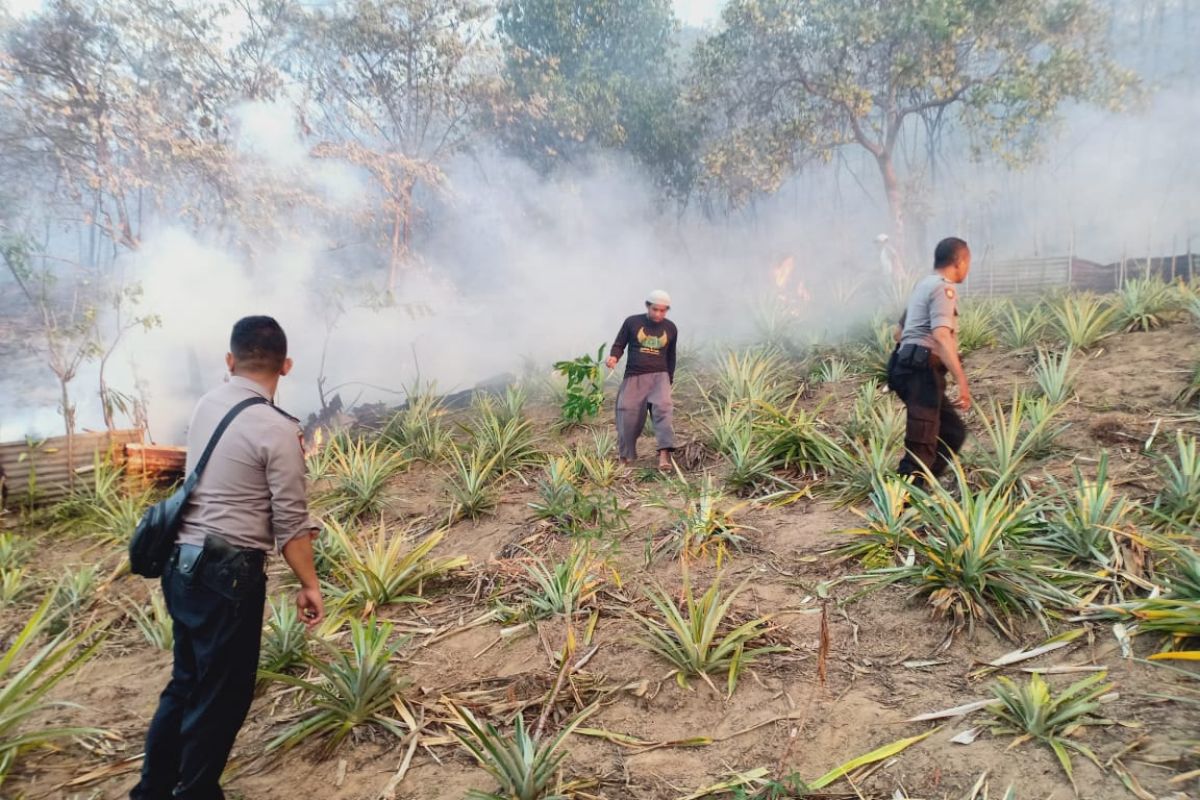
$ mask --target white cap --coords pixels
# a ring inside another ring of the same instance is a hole
[[[657,288],[649,293],[645,301],[647,305],[662,305],[670,307],[671,299],[669,295],[666,291]]]
[[[875,237],[875,241],[881,243],[888,241],[889,238],[887,234],[881,233]]]

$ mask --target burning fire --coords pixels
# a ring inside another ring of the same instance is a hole
[[[310,445],[305,450],[305,457],[308,458],[318,453],[322,447],[324,439],[324,429],[318,426],[314,431]]]
[[[770,271],[779,297],[783,302],[803,305],[811,302],[811,294],[805,283],[801,278],[797,277],[793,283],[791,279],[795,270],[795,257],[790,255],[780,260]],[[788,284],[792,284],[790,290]]]

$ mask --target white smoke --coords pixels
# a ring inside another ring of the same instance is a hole
[[[644,170],[618,158],[599,157],[546,179],[521,162],[483,149],[447,165],[447,190],[423,194],[413,262],[402,274],[392,305],[379,303],[386,267],[386,241],[334,241],[330,225],[299,212],[278,222],[286,234],[270,246],[238,249],[163,219],[147,226],[142,248],[121,260],[146,291],[139,310],[162,315],[161,329],[130,333],[111,366],[110,383],[127,390],[140,378],[148,389],[152,432],[160,441],[179,442],[194,400],[222,380],[229,327],[244,314],[271,314],[287,330],[297,370],[281,383],[281,405],[300,417],[319,408],[318,376],[347,402],[401,401],[403,390],[417,379],[436,382],[442,391],[467,388],[483,378],[585,353],[610,340],[623,317],[640,310],[647,290],[667,288],[684,345],[741,338],[754,326],[748,310],[755,300],[777,294],[769,270],[787,256],[797,264],[788,292],[798,294],[801,282],[816,298],[802,309],[802,321],[811,331],[871,313],[871,293],[860,296],[861,309],[837,307],[833,287],[878,280],[876,238],[887,218],[873,163],[850,152],[827,168],[803,172],[775,195],[731,216],[660,208]],[[977,251],[1006,257],[1073,252],[1104,263],[1129,255],[1183,253],[1200,217],[1200,199],[1190,189],[1200,177],[1197,145],[1185,132],[1200,127],[1200,97],[1192,85],[1159,93],[1146,112],[1121,116],[1093,110],[1073,111],[1043,163],[1023,173],[947,157],[931,200],[920,251],[944,235],[965,235]],[[370,208],[370,182],[357,170],[329,159],[313,159],[288,106],[245,103],[237,109],[238,147],[249,174],[300,183],[344,214]],[[0,401],[0,439],[33,430],[54,434],[62,424],[53,406],[53,380],[47,369],[41,378],[43,404]],[[100,425],[93,373],[84,372],[73,385],[82,427]]]

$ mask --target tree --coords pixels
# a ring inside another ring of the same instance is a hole
[[[509,147],[543,172],[601,148],[626,150],[650,169],[662,187],[679,196],[688,194],[694,175],[695,131],[674,75],[673,58],[678,27],[670,0],[504,0],[499,7],[498,28],[505,56],[505,76],[515,101],[498,125]]]
[[[214,123],[214,104],[230,80],[216,44],[219,12],[196,3],[181,8],[148,0],[51,0],[42,11],[8,30],[0,58],[0,116],[4,121],[2,157],[6,171],[21,171],[45,192],[42,222],[79,228],[86,235],[79,260],[88,268],[113,260],[119,251],[138,248],[143,220],[169,198],[178,202],[180,216],[194,217],[195,205],[182,196],[181,187],[209,186],[215,176],[223,175],[224,144]]]
[[[411,251],[415,191],[420,187],[437,188],[442,181],[441,164],[468,144],[479,111],[496,95],[495,64],[485,32],[488,8],[481,0],[358,0],[311,13],[306,28],[310,49],[306,65],[299,67],[311,88],[316,114],[312,120],[318,142],[313,149],[318,156],[342,158],[365,169],[372,177],[384,201],[373,216],[389,233],[388,284],[392,289]]]
[[[97,356],[102,351],[94,336],[97,313],[96,305],[88,299],[85,283],[77,280],[65,286],[61,282],[53,261],[35,250],[28,237],[3,228],[0,232],[0,256],[20,291],[36,313],[48,365],[58,381],[60,393],[60,411],[63,417],[67,446],[68,478],[70,485],[74,484],[74,440],[76,408],[70,397],[70,385],[84,362]]]
[[[862,148],[874,159],[885,192],[893,237],[904,255],[906,196],[896,159],[898,143],[924,114],[961,126],[970,134],[976,156],[988,150],[1017,165],[1035,159],[1044,129],[1067,101],[1117,104],[1136,81],[1110,58],[1106,19],[1094,0],[777,0],[730,0],[723,13],[724,30],[697,48],[693,100],[714,107],[708,122],[713,141],[704,166],[735,202],[744,202],[752,193],[777,189],[785,178],[808,161],[829,159],[838,147]]]

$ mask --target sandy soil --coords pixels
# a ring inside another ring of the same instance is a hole
[[[609,582],[593,644],[599,647],[551,717],[556,723],[592,697],[608,692],[589,725],[666,746],[636,749],[593,738],[572,736],[565,776],[591,782],[586,796],[670,800],[714,783],[730,772],[766,767],[775,775],[815,776],[888,742],[930,730],[934,723],[905,723],[907,718],[988,696],[989,675],[978,675],[978,665],[1017,647],[986,628],[948,638],[951,629],[898,587],[851,598],[860,586],[837,583],[829,613],[831,645],[826,682],[819,681],[816,656],[821,622],[817,585],[859,569],[822,554],[856,518],[824,501],[803,500],[778,509],[751,508],[738,519],[749,527],[750,548],[723,564],[726,581],[750,580],[735,606],[739,618],[772,612],[790,652],[756,661],[730,699],[695,680],[687,691],[666,679],[667,666],[630,642],[637,629],[619,610],[623,603],[645,604],[639,589],[655,581],[674,590],[681,585],[680,563],[664,555],[645,565],[644,540],[665,525],[665,512],[642,507],[656,486],[629,478],[617,488],[631,512],[629,528],[608,551],[622,583]],[[563,553],[570,545],[531,520],[526,505],[534,490],[513,479],[497,512],[481,521],[455,523],[438,551],[471,558],[472,569],[429,589],[429,605],[388,607],[379,613],[415,635],[399,658],[410,702],[436,720],[441,697],[455,697],[485,711],[490,703],[532,704],[525,713],[532,723],[556,672],[550,657],[566,635],[563,622],[543,622],[536,633],[501,637],[499,623],[468,626],[514,567],[501,559],[518,541],[538,553]],[[1171,404],[1200,351],[1196,327],[1181,322],[1162,331],[1113,337],[1081,364],[1077,398],[1067,411],[1061,451],[1034,470],[1033,479],[1069,476],[1073,464],[1087,472],[1103,449],[1111,455],[1113,476],[1132,497],[1150,496],[1157,489],[1153,460],[1142,447],[1157,425],[1153,451],[1172,444],[1175,429],[1200,431],[1198,419]],[[462,797],[467,789],[494,789],[489,777],[431,721],[428,746],[417,749],[402,783],[385,793],[405,754],[400,742],[382,737],[360,740],[324,757],[313,743],[284,754],[263,755],[264,743],[293,712],[290,696],[270,687],[257,699],[240,738],[227,783],[233,797],[274,800],[303,796],[344,800],[389,797],[423,800]],[[126,623],[91,663],[57,693],[82,706],[55,713],[60,720],[106,726],[109,737],[29,757],[4,796],[118,798],[129,790],[149,715],[169,672],[170,654],[150,649]],[[1151,685],[1169,688],[1174,680],[1143,664],[1121,658],[1110,631],[1096,625],[1074,645],[1018,666],[1105,665],[1121,696],[1104,710],[1116,724],[1085,728],[1078,734],[1105,763],[1116,755],[1150,798],[1200,798],[1200,783],[1171,783],[1172,776],[1200,765],[1183,757],[1180,742],[1200,732],[1198,709],[1146,696]],[[932,736],[883,764],[853,787],[864,797],[961,798],[985,771],[996,795],[1011,782],[1021,798],[1067,799],[1076,795],[1048,748],[982,733],[972,745],[952,744],[952,737],[983,722],[979,715],[943,723]],[[973,354],[968,365],[978,396],[1004,398],[1029,382],[1030,354],[989,351]],[[438,472],[419,466],[396,481],[393,519],[444,509]],[[1078,797],[1096,800],[1133,796],[1115,772],[1075,758]],[[36,569],[50,576],[67,564],[118,558],[69,540],[44,540]],[[108,587],[98,607],[146,599],[147,583],[127,576]],[[711,562],[692,564],[691,580],[703,588],[718,571]],[[1030,621],[1021,631],[1020,645],[1038,644],[1047,634]],[[844,399],[852,387],[823,387],[804,401],[816,405],[830,392]],[[669,746],[697,735],[715,739],[708,747]],[[822,796],[854,796],[844,781]],[[6,610],[2,630],[11,630],[21,616]],[[696,424],[684,419],[684,440],[697,436]],[[1143,656],[1156,646],[1144,636],[1136,645]],[[1065,674],[1048,679],[1060,687],[1079,677]],[[685,390],[680,404],[684,412],[697,410]]]

